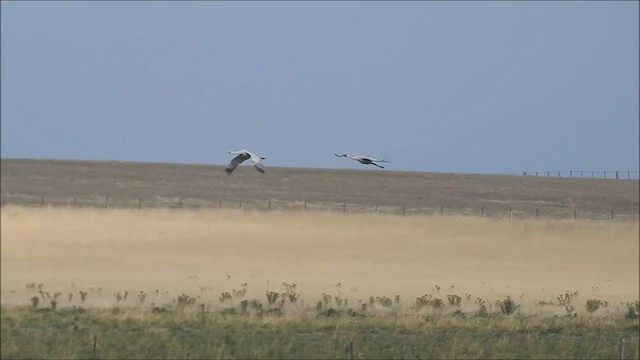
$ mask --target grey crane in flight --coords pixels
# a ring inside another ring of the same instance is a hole
[[[257,155],[247,150],[243,149],[236,151],[227,151],[228,154],[237,154],[230,162],[225,169],[225,174],[229,175],[236,169],[238,165],[248,159],[252,161],[256,170],[264,175],[265,171],[262,162],[266,158]]]
[[[384,169],[384,167],[376,163],[391,163],[386,159],[377,159],[370,157],[357,155],[353,155],[346,153],[342,153],[340,154],[334,154],[335,156],[340,157],[347,157],[351,159],[359,162],[362,164],[369,165],[373,165],[378,167]]]

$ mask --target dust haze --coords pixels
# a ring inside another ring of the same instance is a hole
[[[108,299],[112,292],[128,289],[159,290],[169,297],[182,293],[201,294],[204,288],[211,290],[211,297],[246,284],[250,296],[263,298],[266,290],[280,291],[283,283],[296,283],[301,297],[313,304],[324,293],[340,293],[354,300],[399,294],[410,304],[418,296],[433,292],[437,285],[441,294],[463,294],[494,299],[508,295],[532,302],[553,299],[562,292],[577,290],[586,297],[596,297],[613,301],[636,300],[639,292],[639,268],[638,223],[634,221],[515,220],[462,216],[395,216],[391,215],[209,210],[150,210],[39,208],[5,206],[2,211],[2,304],[29,304],[24,292],[26,283],[41,283],[52,292],[102,287]]]

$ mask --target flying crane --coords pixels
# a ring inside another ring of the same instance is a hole
[[[384,167],[376,163],[391,163],[386,159],[377,159],[370,157],[365,156],[353,155],[346,153],[342,153],[340,154],[334,154],[335,156],[340,157],[347,157],[351,159],[359,162],[362,164],[369,165],[373,165],[378,167],[384,169]]]
[[[229,175],[236,169],[238,165],[248,159],[252,161],[256,170],[264,175],[265,171],[262,162],[266,158],[257,155],[247,150],[242,149],[237,151],[227,151],[228,154],[237,154],[237,156],[233,158],[225,169],[225,174]]]

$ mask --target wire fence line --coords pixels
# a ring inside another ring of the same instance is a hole
[[[598,171],[590,170],[555,170],[553,171],[527,171],[503,173],[503,175],[537,176],[554,177],[586,178],[607,179],[630,180],[636,180],[640,179],[640,171],[602,170]]]
[[[121,209],[234,209],[244,211],[292,211],[315,212],[351,213],[374,213],[406,216],[415,215],[459,215],[517,219],[537,218],[546,219],[631,220],[639,220],[639,215],[610,210],[604,212],[582,211],[574,207],[551,208],[547,207],[522,209],[510,206],[484,205],[477,207],[426,206],[410,207],[403,204],[386,205],[372,204],[362,204],[343,202],[326,202],[298,200],[258,200],[254,199],[224,200],[216,200],[179,197],[114,197],[106,195],[82,196],[56,196],[13,194],[2,194],[1,205],[14,205],[32,207],[55,207]]]

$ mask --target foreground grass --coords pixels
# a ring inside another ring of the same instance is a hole
[[[497,315],[480,316],[455,314],[441,315],[405,315],[395,314],[364,316],[341,314],[330,316],[314,314],[276,315],[235,314],[187,312],[151,313],[133,309],[84,309],[78,308],[44,312],[22,307],[1,309],[2,331],[2,358],[93,358],[93,340],[96,336],[96,358],[120,358],[350,358],[414,358],[551,358],[574,359],[617,358],[619,339],[625,339],[625,359],[639,359],[639,325],[637,319],[626,319],[622,316],[596,317],[548,317],[516,315],[509,316]]]

